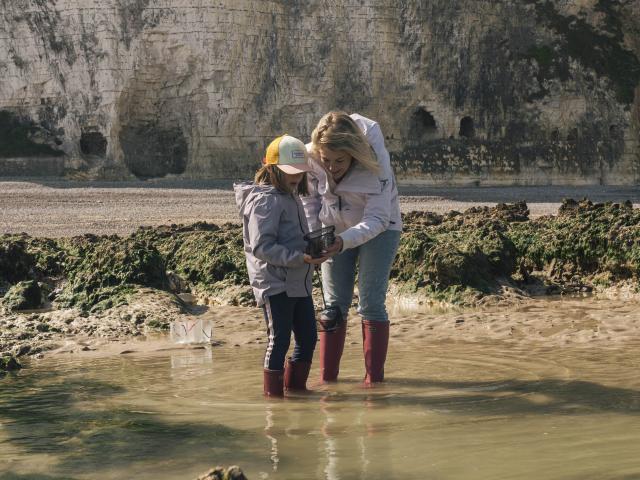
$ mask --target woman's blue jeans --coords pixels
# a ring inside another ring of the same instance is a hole
[[[346,250],[322,264],[322,277],[325,301],[328,306],[339,306],[345,319],[351,305],[357,268],[358,278],[359,303],[357,311],[364,319],[372,321],[388,321],[385,303],[390,271],[397,252],[401,231],[387,230],[372,239],[356,248]]]

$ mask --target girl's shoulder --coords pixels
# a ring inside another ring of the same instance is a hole
[[[260,185],[249,182],[234,184],[236,202],[242,214],[245,214],[256,208],[276,208],[281,199],[284,195],[271,185]]]

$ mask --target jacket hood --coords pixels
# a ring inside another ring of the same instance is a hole
[[[261,194],[268,193],[279,193],[279,191],[274,187],[270,185],[258,185],[247,180],[246,182],[234,183],[235,200],[240,212],[240,218],[244,215],[245,210],[248,203]]]

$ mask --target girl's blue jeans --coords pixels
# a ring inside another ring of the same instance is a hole
[[[322,264],[322,277],[325,301],[328,306],[339,306],[345,319],[352,301],[356,274],[356,269],[358,274],[358,290],[359,294],[358,313],[365,319],[373,321],[388,321],[385,303],[390,271],[398,249],[401,231],[387,230],[360,246],[355,248],[346,250]]]

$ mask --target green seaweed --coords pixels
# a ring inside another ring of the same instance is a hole
[[[441,302],[470,306],[487,295],[499,294],[504,283],[525,288],[532,282],[540,282],[559,291],[629,282],[640,285],[640,212],[629,204],[594,204],[588,201],[565,200],[557,215],[530,219],[526,203],[500,204],[492,208],[476,207],[443,215],[426,212],[412,212],[404,215],[404,228],[397,257],[391,272],[391,280],[397,290]],[[63,287],[54,301],[61,307],[77,307],[86,313],[105,310],[127,303],[131,296],[145,287],[169,291],[168,270],[181,277],[188,290],[216,300],[238,305],[253,304],[244,255],[241,226],[230,224],[220,226],[204,223],[141,228],[129,237],[88,235],[58,240],[32,238],[27,235],[0,235],[0,287],[28,280],[41,282],[45,285]]]
[[[580,202],[565,199],[557,216],[539,218],[526,223],[511,225],[509,233],[519,253],[519,258],[527,272],[534,270],[544,271],[547,277],[559,282],[568,282],[577,277],[583,282],[592,278],[607,278],[612,283],[631,279],[637,281],[640,275],[640,211],[632,208],[631,203],[621,204],[610,203],[602,204],[594,204],[587,200]]]
[[[23,367],[16,358],[11,355],[2,355],[0,358],[0,372],[5,372],[17,370]]]
[[[20,310],[35,309],[40,307],[42,303],[42,299],[43,291],[37,281],[31,280],[19,282],[11,287],[0,301],[0,303],[8,312]]]
[[[147,286],[159,289],[167,288],[167,281],[164,260],[160,253],[151,243],[130,238],[123,239],[117,236],[97,237],[90,234],[83,237],[76,237],[64,243],[66,258],[64,269],[68,282],[57,301],[62,305],[68,307],[74,306],[86,311],[98,311],[127,303],[128,296],[135,290],[135,286]]]

